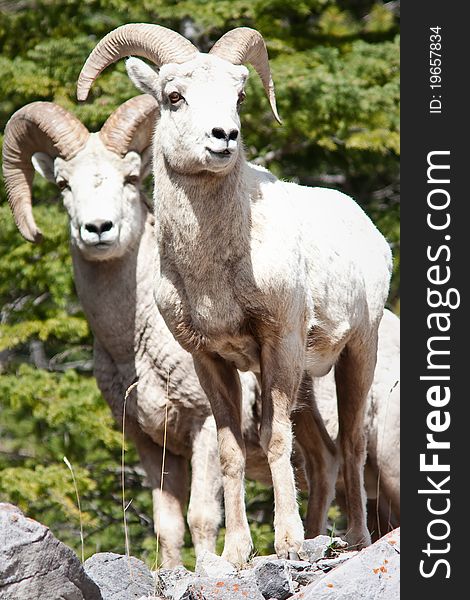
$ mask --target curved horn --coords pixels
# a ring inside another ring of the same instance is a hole
[[[160,66],[166,63],[182,63],[193,58],[198,51],[192,43],[178,33],[159,25],[138,23],[123,25],[112,31],[101,40],[90,54],[81,71],[77,86],[77,98],[81,101],[85,100],[94,81],[106,67],[123,57],[132,55],[145,57]]]
[[[209,53],[214,54],[234,64],[248,63],[252,65],[260,77],[269,100],[272,112],[277,121],[282,123],[277,111],[273,80],[271,74],[266,46],[262,35],[257,31],[253,29],[245,27],[240,27],[229,31],[218,40],[211,49]]]
[[[6,125],[3,147],[3,172],[8,199],[17,227],[25,239],[32,242],[39,242],[42,235],[35,222],[32,210],[32,185],[34,174],[31,158],[35,152],[44,152],[53,157],[60,156],[67,160],[73,158],[83,147],[88,139],[89,133],[85,126],[70,112],[51,102],[33,102],[16,111]]]
[[[108,118],[101,129],[99,134],[103,142],[108,149],[117,154],[123,156],[130,150],[134,150],[141,153],[151,144],[155,122],[159,115],[159,107],[157,102],[152,96],[145,94],[130,99],[116,109]]]

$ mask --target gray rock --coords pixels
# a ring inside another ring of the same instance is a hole
[[[308,561],[304,560],[288,560],[288,565],[291,571],[301,571],[312,568],[312,564]]]
[[[304,587],[318,581],[326,575],[320,570],[313,571],[304,571],[292,574],[293,584],[296,592],[300,588]]]
[[[264,600],[263,596],[254,583],[248,580],[243,580],[237,577],[211,578],[199,577],[191,582],[188,586],[181,600]]]
[[[381,538],[395,548],[398,553],[400,553],[400,528],[396,528],[396,529],[390,532]]]
[[[224,577],[232,575],[236,575],[237,572],[234,566],[229,562],[223,558],[204,549],[197,557],[195,569],[195,573],[204,577]]]
[[[345,552],[341,552],[338,557],[327,559],[320,559],[316,564],[317,567],[323,571],[327,572],[337,567],[341,564],[345,562],[350,559],[358,553],[358,551],[347,551]]]
[[[98,585],[103,600],[126,600],[137,599],[143,596],[153,596],[156,586],[151,572],[143,562],[133,557],[106,552],[96,554],[85,561],[84,566],[86,573]]]
[[[324,572],[314,564],[307,561],[289,561],[288,565],[296,591],[299,588],[310,584],[324,576]]]
[[[285,600],[291,596],[295,591],[292,578],[289,567],[289,561],[279,559],[262,562],[256,565],[254,573],[258,587],[265,599],[274,598],[277,600]]]
[[[195,575],[181,565],[172,569],[161,569],[154,573],[156,584],[156,589],[159,594],[165,598],[170,598],[173,600],[179,600],[185,592],[191,580],[195,579]]]
[[[4,600],[29,600],[33,598],[79,600],[101,600],[100,590],[88,577],[74,552],[54,537],[48,528],[34,520],[26,517],[18,508],[10,504],[0,504],[0,597]]]
[[[254,567],[255,566],[260,563],[263,563],[272,560],[277,560],[278,558],[276,554],[270,554],[272,555],[268,555],[256,556],[251,559],[251,563]]]
[[[356,600],[360,598],[380,598],[380,600],[395,600],[400,597],[399,546],[399,530],[395,530],[374,544],[363,550],[324,576],[318,581],[304,588],[291,599],[294,600],[333,600],[337,599],[346,600]],[[360,589],[360,596],[357,594]]]
[[[329,557],[334,550],[347,548],[347,543],[338,537],[331,538],[330,536],[320,535],[312,539],[305,539],[299,551],[299,555],[301,559],[306,560],[313,563],[322,558]]]
[[[243,579],[250,579],[254,580],[254,570],[251,566],[246,568],[245,568],[238,571],[238,577],[242,578]]]

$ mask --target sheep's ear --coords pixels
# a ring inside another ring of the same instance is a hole
[[[150,145],[140,154],[134,151],[129,151],[123,159],[125,166],[126,176],[139,176],[142,181],[150,174],[152,166],[152,149]]]
[[[150,145],[142,152],[141,157],[142,162],[141,167],[141,177],[143,181],[151,172],[152,170],[152,163],[153,155],[152,146]]]
[[[126,62],[126,69],[129,77],[136,87],[142,92],[155,96],[158,79],[158,72],[145,62],[137,58],[131,57]]]
[[[125,167],[125,175],[128,177],[140,177],[141,171],[142,162],[141,155],[134,151],[130,151],[124,156],[123,160]]]
[[[37,152],[32,155],[31,160],[34,168],[39,174],[47,180],[51,182],[55,183],[54,166],[54,159],[47,154],[42,152]]]

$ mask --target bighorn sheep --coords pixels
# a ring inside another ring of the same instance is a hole
[[[367,460],[365,470],[365,478],[368,501],[368,516],[371,530],[377,538],[400,524],[400,519],[400,322],[397,316],[385,309],[379,328],[377,358],[373,382],[368,397],[365,418],[365,428],[367,448]],[[338,418],[336,412],[335,390],[333,372],[326,376],[314,380],[314,394],[321,414],[330,435],[335,439],[338,432]],[[344,486],[340,481],[336,493],[336,500],[343,508]]]
[[[274,116],[279,120],[265,42],[257,31],[241,27],[228,32],[205,55],[177,32],[152,24],[129,24],[112,31],[95,47],[82,69],[78,84],[78,100],[85,100],[93,81],[106,66],[129,54],[147,57],[159,68],[158,72],[136,58],[127,62],[128,73],[138,88],[155,96],[162,112],[154,134],[155,204],[160,271],[156,300],[166,323],[180,344],[192,354],[198,378],[210,401],[216,421],[224,487],[226,530],[224,557],[238,564],[248,557],[252,544],[244,507],[243,483],[245,454],[241,423],[241,391],[237,369],[260,373],[262,404],[260,439],[271,469],[275,500],[275,549],[279,556],[295,555],[303,539],[303,529],[298,510],[291,462],[292,436],[290,416],[302,380],[326,374],[334,364],[339,414],[339,440],[347,508],[349,542],[362,547],[371,541],[366,525],[363,474],[365,446],[363,425],[365,402],[373,378],[377,344],[377,332],[388,290],[391,270],[391,251],[385,240],[353,199],[330,189],[311,189],[277,180],[270,172],[246,163],[240,137],[239,105],[243,100],[248,71],[241,63],[251,63],[262,79]],[[334,482],[334,457],[313,411],[304,410],[297,436],[306,457],[316,455],[315,497],[307,524],[311,532],[322,529]]]
[[[368,501],[368,516],[369,528],[375,539],[398,526],[400,522],[400,328],[400,319],[388,310],[384,310],[378,333],[377,361],[372,385],[368,396],[365,417],[365,429],[367,449],[367,459],[365,467],[365,483]],[[332,370],[327,376],[313,379],[313,391],[316,402],[329,434],[335,440],[338,434],[338,419],[334,374]],[[245,428],[244,433],[247,449],[247,472],[250,478],[258,480],[267,485],[271,485],[270,473],[258,441],[253,440],[253,431]],[[302,491],[308,491],[310,486],[306,478],[304,460],[301,452],[296,449],[293,460],[295,466],[297,482]],[[336,489],[336,500],[345,515],[344,483],[340,474]],[[300,397],[292,416],[295,430],[298,423],[302,421],[302,397]]]
[[[17,111],[6,125],[3,152],[3,169],[9,201],[19,230],[28,241],[39,241],[41,234],[35,223],[32,211],[31,187],[34,174],[33,165],[39,173],[59,186],[70,219],[71,249],[77,292],[94,335],[94,370],[98,384],[118,423],[122,423],[126,390],[138,379],[137,387],[129,395],[126,407],[126,432],[135,444],[152,489],[155,529],[159,528],[163,565],[168,568],[181,562],[180,551],[183,544],[184,526],[183,510],[186,505],[190,458],[193,469],[188,519],[196,551],[206,548],[213,551],[221,515],[221,477],[218,465],[216,430],[209,404],[198,383],[190,356],[176,343],[155,306],[152,289],[154,269],[153,217],[140,187],[147,170],[152,128],[159,107],[151,96],[140,96],[127,101],[109,117],[99,133],[90,133],[74,115],[54,103],[34,102]],[[165,476],[161,492],[162,454],[165,420],[167,424]],[[253,405],[255,380],[252,376],[244,379],[246,394]]]

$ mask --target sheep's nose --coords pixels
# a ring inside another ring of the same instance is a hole
[[[228,141],[234,141],[237,139],[239,132],[237,129],[232,129],[227,132],[227,131],[221,128],[213,128],[212,131],[212,136],[216,138],[217,139],[222,139]]]
[[[85,224],[85,230],[91,233],[95,233],[99,235],[103,234],[104,232],[109,231],[113,228],[113,223],[110,221],[97,221]]]

